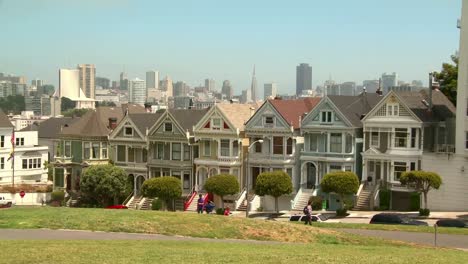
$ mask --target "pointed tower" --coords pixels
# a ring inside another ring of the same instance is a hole
[[[254,64],[253,71],[251,86],[251,98],[253,102],[256,102],[258,98],[257,97],[257,82],[255,74],[255,66]]]

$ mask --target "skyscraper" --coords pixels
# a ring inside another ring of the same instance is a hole
[[[164,80],[162,82],[161,90],[166,92],[166,97],[172,97],[174,96],[173,91],[173,83],[172,79],[168,76],[166,76]]]
[[[188,92],[188,87],[186,83],[182,81],[177,81],[173,86],[173,96],[175,97],[182,96],[186,96]]]
[[[213,79],[205,79],[205,89],[208,91],[215,91],[216,89],[215,84],[215,80]]]
[[[127,74],[126,72],[121,72],[120,75],[120,81],[119,86],[120,90],[128,90],[128,86],[129,86]]]
[[[38,90],[42,87],[44,83],[43,80],[37,79],[35,79],[31,81],[31,85],[35,86]]]
[[[256,102],[258,98],[257,97],[257,82],[255,74],[255,65],[254,65],[252,78],[251,87],[251,98],[253,102]]]
[[[96,70],[94,64],[79,64],[78,67],[79,71],[79,76],[80,86],[87,98],[94,99],[95,99],[95,76]]]
[[[146,88],[148,89],[152,88],[159,89],[159,72],[157,71],[150,71],[146,72]]]
[[[354,96],[356,93],[356,83],[354,82],[345,82],[341,84],[340,91],[340,95],[349,96]]]
[[[296,67],[296,95],[299,96],[302,92],[304,90],[311,90],[312,88],[312,67],[308,65],[310,64],[304,63],[302,63]]]
[[[228,100],[232,98],[233,96],[233,90],[229,80],[225,80],[223,83],[222,89],[221,92]]]
[[[264,99],[266,100],[270,98],[275,98],[277,95],[277,84],[273,82],[271,83],[265,83],[264,86]]]
[[[382,80],[382,88],[385,93],[389,92],[389,88],[393,87],[398,85],[398,75],[394,72],[391,74],[383,73],[381,78]]]
[[[379,80],[364,80],[363,83],[363,87],[365,87],[367,93],[375,93],[379,87]],[[359,94],[362,91],[358,91]]]
[[[142,105],[146,102],[147,94],[147,90],[146,86],[145,81],[137,78],[136,79],[129,81],[129,102]]]

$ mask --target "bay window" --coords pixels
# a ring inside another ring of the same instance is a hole
[[[221,150],[221,156],[230,156],[230,141],[226,139],[221,139],[220,143],[221,147],[220,152]]]
[[[353,149],[353,138],[351,134],[346,134],[345,139],[345,153],[352,153]]]
[[[287,155],[291,155],[293,151],[293,140],[292,138],[288,138],[286,142],[286,153]]]
[[[126,160],[126,147],[123,145],[118,145],[117,148],[117,161],[121,162],[125,162]]]
[[[337,153],[341,153],[342,151],[342,134],[340,133],[331,133],[330,136],[330,152]]]
[[[172,143],[172,160],[181,160],[181,143]]]
[[[283,137],[273,137],[273,154],[283,154]]]
[[[407,137],[408,129],[406,128],[395,128],[395,147],[398,147],[403,148],[407,147]]]
[[[84,146],[83,149],[83,159],[90,159],[90,153],[91,143],[89,142],[84,142],[83,145]]]
[[[184,151],[183,159],[184,161],[188,161],[191,160],[190,155],[190,146],[187,144],[183,144],[183,153]]]
[[[407,166],[406,162],[394,162],[394,181],[399,181],[400,178],[403,172],[405,172],[407,170]]]

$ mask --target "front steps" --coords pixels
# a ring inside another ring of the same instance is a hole
[[[372,192],[369,185],[364,185],[359,196],[357,202],[355,207],[354,205],[354,210],[363,211],[368,211],[372,209],[371,207],[370,209],[370,201],[372,194]]]

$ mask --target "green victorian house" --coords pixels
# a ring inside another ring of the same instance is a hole
[[[137,105],[122,105],[122,107],[99,107],[89,111],[78,121],[70,125],[63,126],[59,135],[59,144],[53,163],[53,171],[54,189],[61,189],[66,190],[69,194],[79,190],[80,177],[85,169],[91,165],[106,164],[111,162],[111,156],[108,139],[108,136],[127,113],[140,113],[145,112],[144,107]]]

